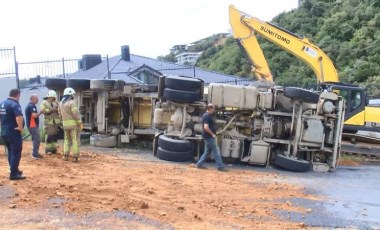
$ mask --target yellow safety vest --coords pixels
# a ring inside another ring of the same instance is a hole
[[[79,111],[76,105],[74,100],[66,100],[68,101],[60,102],[59,107],[59,111],[62,118],[62,123],[64,128],[68,129],[73,128],[77,128],[82,124],[82,120],[81,122]]]
[[[52,112],[53,109],[58,109],[58,104],[56,101],[50,102],[46,100],[44,100],[41,104],[40,109],[43,114],[44,114],[44,124],[47,125],[52,125],[57,124],[57,125],[61,122],[60,119],[58,111]]]

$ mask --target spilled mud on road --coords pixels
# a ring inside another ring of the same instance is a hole
[[[258,172],[253,170],[236,169],[234,168],[226,172],[219,172],[211,167],[209,169],[197,169],[191,164],[174,164],[160,161],[148,155],[148,157],[142,157],[136,153],[128,154],[129,149],[117,150],[123,154],[109,154],[112,150],[107,150],[108,154],[103,154],[101,150],[93,151],[93,148],[83,147],[80,163],[66,162],[62,160],[61,155],[46,155],[43,159],[35,160],[31,158],[31,146],[29,142],[24,143],[23,156],[20,167],[28,179],[21,181],[8,181],[9,170],[3,148],[0,152],[0,208],[5,218],[1,218],[0,225],[12,228],[37,227],[41,224],[49,224],[53,228],[58,226],[48,218],[40,218],[38,223],[28,223],[28,216],[33,216],[38,219],[39,211],[41,216],[61,210],[62,215],[70,215],[71,222],[74,221],[74,226],[90,227],[97,226],[96,223],[81,223],[81,218],[85,218],[96,213],[108,214],[109,228],[118,228],[118,214],[139,216],[137,220],[130,221],[131,225],[139,228],[220,229],[221,228],[278,229],[288,229],[304,228],[302,223],[295,223],[276,215],[277,211],[307,213],[307,208],[296,205],[286,199],[290,198],[319,199],[306,193],[303,188],[280,182],[282,176],[272,172]],[[12,220],[14,213],[22,213],[24,219]],[[75,219],[82,225],[75,226]],[[148,220],[157,224],[146,224]],[[123,229],[128,221],[123,223]],[[99,222],[102,218],[96,220]]]

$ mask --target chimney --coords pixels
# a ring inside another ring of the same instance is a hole
[[[78,68],[79,70],[83,70],[83,60],[81,59],[82,60],[78,60]]]
[[[87,70],[101,63],[102,62],[100,54],[87,54],[82,56],[82,63],[78,62],[79,67],[82,67],[83,70]]]
[[[130,61],[130,53],[129,46],[127,45],[123,45],[125,46],[121,46],[121,54],[122,60],[126,61]]]

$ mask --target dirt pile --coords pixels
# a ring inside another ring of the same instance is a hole
[[[9,205],[15,205],[15,209],[29,210],[42,205],[49,209],[56,209],[61,208],[67,213],[74,213],[82,215],[98,211],[105,211],[109,212],[123,210],[141,215],[177,228],[210,229],[245,227],[250,229],[254,228],[269,229],[287,228],[291,229],[304,228],[302,224],[289,222],[280,217],[276,216],[277,211],[285,213],[292,211],[306,213],[306,209],[293,204],[288,200],[295,197],[315,199],[305,194],[302,188],[277,182],[281,180],[280,176],[274,173],[262,173],[249,170],[233,169],[227,172],[219,172],[212,168],[204,170],[195,169],[192,165],[173,164],[151,160],[145,160],[135,154],[114,155],[102,154],[84,149],[80,163],[64,162],[59,155],[50,155],[40,160],[33,160],[30,155],[30,143],[25,143],[21,167],[28,180],[14,182],[8,180],[8,167],[2,147],[0,153],[0,186],[13,188],[16,192],[9,200],[0,200],[0,210],[9,209]]]

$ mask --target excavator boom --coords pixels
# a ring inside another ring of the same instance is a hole
[[[238,10],[232,5],[229,6],[229,16],[230,22],[233,32],[234,38],[237,39],[247,57],[249,58],[254,72],[259,79],[263,78],[269,81],[274,81],[269,67],[262,50],[256,38],[256,34],[260,35],[271,42],[275,44],[304,61],[312,68],[317,78],[320,83],[329,82],[339,82],[338,74],[330,58],[318,47],[313,44],[306,38],[302,38],[275,25],[267,22],[262,21]]]

